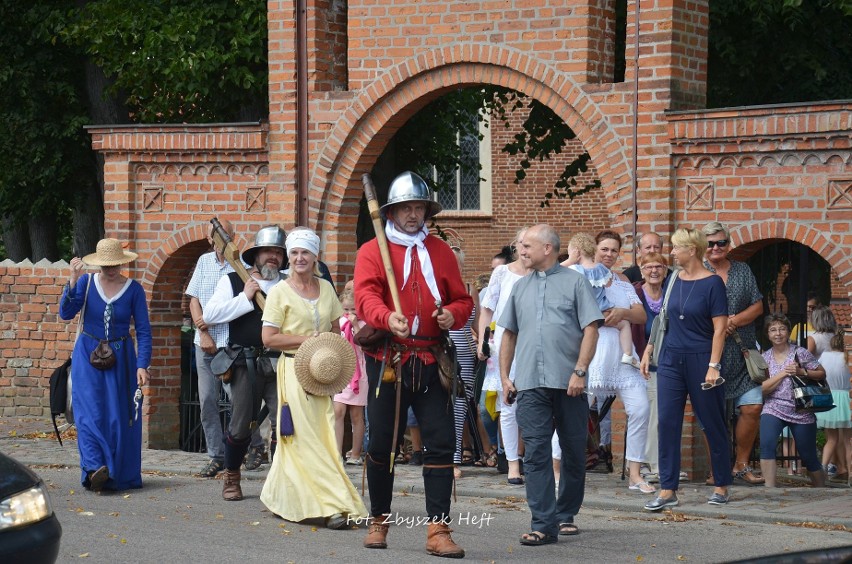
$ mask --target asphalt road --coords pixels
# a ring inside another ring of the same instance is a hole
[[[245,501],[228,503],[221,499],[221,481],[171,475],[144,473],[145,488],[128,492],[93,494],[79,486],[79,468],[33,467],[49,485],[54,508],[64,529],[59,562],[110,563],[160,562],[169,564],[206,562],[236,564],[265,561],[288,562],[402,562],[441,561],[424,553],[425,527],[404,523],[423,514],[423,496],[398,493],[393,508],[403,525],[391,528],[388,550],[367,550],[361,545],[365,529],[327,531],[321,524],[301,524],[284,521],[269,512],[259,500],[262,480],[243,480]],[[536,562],[721,562],[785,552],[852,545],[852,533],[841,531],[695,517],[670,512],[661,514],[583,509],[577,520],[582,532],[576,537],[561,537],[558,544],[539,547],[520,546],[517,538],[529,528],[529,515],[525,502],[512,498],[486,498],[462,497],[453,506],[455,540],[467,550],[466,561],[483,562],[531,561]]]

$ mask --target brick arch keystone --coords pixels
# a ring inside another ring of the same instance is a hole
[[[309,198],[315,205],[319,204],[317,222],[321,223],[325,217],[332,222],[343,206],[343,200],[350,183],[358,183],[366,165],[362,160],[365,155],[379,152],[381,148],[372,143],[373,137],[392,123],[399,113],[425,103],[430,95],[464,85],[491,84],[514,89],[538,100],[549,107],[569,125],[590,155],[600,177],[614,222],[621,214],[631,176],[629,164],[625,150],[618,150],[619,138],[610,126],[606,115],[592,99],[570,78],[547,65],[518,51],[496,46],[466,44],[452,46],[427,52],[403,61],[392,67],[365,88],[338,120],[314,168],[311,178]]]
[[[852,297],[852,258],[836,243],[819,231],[805,224],[789,221],[769,221],[763,221],[746,223],[730,230],[732,242],[737,246],[766,239],[786,239],[806,245],[828,262],[847,289],[849,296]]]

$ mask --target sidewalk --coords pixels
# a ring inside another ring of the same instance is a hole
[[[828,488],[818,489],[797,485],[769,490],[765,488],[734,485],[731,489],[731,500],[726,507],[709,506],[705,501],[713,489],[697,483],[682,482],[678,495],[681,502],[674,512],[708,518],[769,523],[804,523],[845,527],[852,530],[852,488],[833,483]],[[49,419],[0,417],[0,451],[30,466],[50,465],[79,466],[79,458],[75,440],[63,440],[65,446],[60,446],[54,436]],[[620,471],[613,474],[587,474],[584,507],[614,510],[650,516],[641,506],[652,497],[627,490],[626,482],[620,481]],[[463,467],[463,476],[456,484],[457,495],[486,498],[525,498],[525,487],[508,485],[504,476],[489,468]],[[178,450],[157,450],[145,449],[142,453],[143,472],[190,475],[200,469],[208,459],[204,453],[190,453]],[[399,465],[396,470],[395,491],[422,492],[421,467]],[[360,492],[363,467],[347,466],[347,472]],[[264,464],[259,471],[243,471],[243,479],[264,480],[269,466]],[[785,483],[792,484],[784,475]]]

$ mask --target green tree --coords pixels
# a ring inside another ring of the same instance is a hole
[[[7,1],[0,3],[0,210],[4,244],[8,256],[14,260],[47,258],[52,260],[59,259],[60,228],[70,223],[69,207],[73,207],[76,196],[94,182],[94,164],[89,147],[90,141],[82,127],[88,120],[81,94],[82,63],[70,50],[57,48],[54,42],[55,27],[72,3],[64,1],[32,3]]]
[[[62,35],[81,50],[114,82],[105,90],[108,95],[120,98],[128,107],[132,121],[146,123],[187,123],[259,120],[267,115],[267,48],[266,2],[262,0],[90,0],[76,14]]]
[[[802,102],[852,98],[852,0],[711,0],[710,5],[710,25],[708,67],[708,107],[722,107],[763,104]]]

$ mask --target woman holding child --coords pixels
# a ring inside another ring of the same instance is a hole
[[[626,444],[629,475],[628,488],[646,494],[654,493],[656,489],[641,478],[640,467],[645,458],[649,411],[646,383],[639,371],[631,339],[629,323],[645,324],[646,318],[645,311],[633,287],[611,270],[620,251],[622,238],[617,233],[607,230],[599,233],[595,239],[585,233],[579,233],[569,241],[568,250],[570,257],[566,263],[577,261],[580,267],[568,265],[587,275],[593,287],[599,286],[606,301],[598,300],[604,314],[604,326],[600,327],[596,353],[589,367],[587,388],[600,400],[609,395],[617,395],[624,404],[628,419]]]

